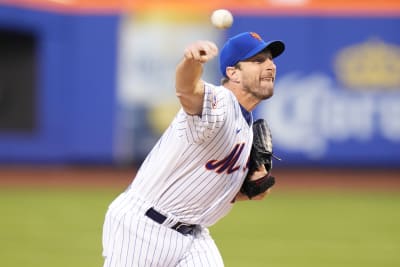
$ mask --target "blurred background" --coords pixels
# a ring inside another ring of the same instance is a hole
[[[258,107],[253,114],[268,120],[273,133],[274,153],[283,160],[274,162],[274,173],[280,179],[270,200],[260,203],[240,203],[233,213],[212,229],[227,266],[400,266],[400,229],[400,0],[217,0],[213,1],[175,0],[0,0],[0,211],[3,217],[0,223],[0,254],[6,266],[101,266],[101,229],[105,210],[114,197],[129,184],[139,166],[179,108],[174,89],[175,66],[179,61],[187,44],[199,39],[212,40],[220,46],[232,35],[245,31],[257,31],[265,40],[282,39],[286,45],[286,52],[275,60],[278,71],[274,97]],[[210,23],[211,12],[218,8],[230,9],[236,19],[229,30],[217,30]],[[218,84],[221,78],[217,59],[206,65],[203,79]]]

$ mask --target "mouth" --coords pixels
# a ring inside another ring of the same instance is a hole
[[[261,77],[261,81],[270,81],[274,82],[275,78],[271,76],[264,76],[266,77]]]

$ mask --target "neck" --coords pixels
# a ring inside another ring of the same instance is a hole
[[[244,90],[239,86],[234,83],[230,82],[228,82],[223,86],[225,87],[232,91],[235,96],[240,104],[246,111],[251,112],[260,102],[260,100],[256,98],[251,94]]]

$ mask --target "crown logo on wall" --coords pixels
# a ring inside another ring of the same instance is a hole
[[[366,42],[348,47],[339,52],[335,59],[335,70],[337,79],[350,89],[367,90],[374,90],[378,89],[383,90],[400,90],[400,46],[388,44],[378,40],[370,40]]]

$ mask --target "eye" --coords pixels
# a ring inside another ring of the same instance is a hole
[[[262,63],[265,62],[266,58],[262,57],[259,57],[254,60],[254,61],[258,63]]]
[[[266,61],[267,57],[263,56],[257,56],[253,58],[252,61],[253,62],[258,63],[262,63]]]

